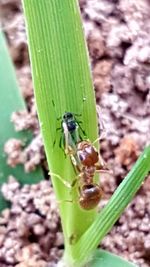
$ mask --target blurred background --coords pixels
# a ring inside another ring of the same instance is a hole
[[[114,175],[101,177],[102,186],[105,193],[104,198],[100,203],[100,207],[105,205],[117,186],[128,172],[145,146],[149,144],[150,134],[150,17],[150,0],[79,0],[89,53],[97,103],[100,107],[98,111],[98,117],[101,122],[101,153],[109,168],[113,170]],[[19,87],[24,98],[27,108],[13,113],[11,119],[17,131],[31,130],[34,138],[26,147],[18,140],[10,138],[4,148],[7,158],[7,163],[12,167],[23,163],[25,172],[30,172],[41,166],[45,179],[35,185],[25,185],[21,187],[15,177],[10,176],[7,183],[2,186],[2,192],[5,198],[11,202],[11,209],[4,210],[0,218],[0,267],[12,266],[21,267],[25,266],[50,267],[54,266],[62,254],[63,242],[57,205],[50,181],[48,181],[48,170],[38,123],[34,98],[24,20],[20,0],[0,0],[0,22],[7,41],[10,54],[15,67]],[[134,199],[113,229],[104,239],[101,246],[143,267],[150,267],[150,176],[146,181]]]

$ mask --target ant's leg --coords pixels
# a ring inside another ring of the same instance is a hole
[[[79,181],[81,177],[80,178],[80,174],[76,176],[71,185],[72,185],[73,188]]]
[[[113,175],[113,171],[112,170],[104,169],[100,168],[102,169],[99,168],[96,168],[96,173],[101,173],[106,174]]]
[[[60,180],[67,188],[71,189],[75,186],[78,181],[78,178],[74,179],[74,180],[71,184],[63,179],[60,175],[50,172],[49,171],[49,175],[54,176]],[[59,204],[59,205],[64,202],[69,203],[74,203],[78,202],[79,195],[80,195],[78,190],[78,195],[77,199],[73,200],[61,200],[56,202]]]
[[[74,168],[75,172],[77,175],[82,172],[82,165],[76,153],[70,153],[70,156],[72,164]]]
[[[71,184],[67,181],[63,179],[60,175],[50,172],[49,171],[49,175],[52,176],[53,176],[59,179],[64,185],[70,189],[72,189],[72,184]]]
[[[69,155],[71,159],[71,161],[75,171],[76,173],[77,166],[77,162],[75,156],[73,154],[69,154]]]
[[[104,160],[100,154],[99,152],[99,165],[105,167],[103,166],[107,166],[106,162]],[[93,145],[101,139],[101,137],[98,137],[93,143],[92,141],[92,145]]]
[[[64,185],[65,186],[70,189],[72,189],[76,184],[80,178],[79,176],[76,176],[74,180],[73,179],[72,183],[70,183],[62,178],[61,176],[55,173],[49,172],[49,175],[52,176],[53,176],[59,179]]]
[[[97,139],[92,142],[92,146],[93,145],[99,141],[100,139],[101,141],[101,137],[98,137]]]
[[[100,139],[106,139],[107,135],[106,130],[104,119],[105,118],[102,118],[100,114],[102,114],[102,111],[99,105],[96,105],[96,109],[98,121],[98,129],[100,133]]]
[[[106,167],[107,169],[107,164],[106,163],[100,154],[99,152],[99,162],[102,167]]]
[[[78,198],[74,200],[66,200],[68,199],[64,200],[61,200],[57,201],[58,205],[61,205],[63,203],[72,203],[70,204],[77,203],[78,202]]]
[[[63,203],[73,203],[75,201],[71,200],[59,200],[61,201],[57,201],[58,205],[59,205]]]
[[[80,181],[83,179],[82,175],[83,177],[83,173],[81,173],[77,176],[76,177],[73,181],[72,184],[73,188],[76,184],[76,183],[80,183],[78,182]],[[80,187],[79,185],[78,190],[80,194],[80,189],[79,191]]]

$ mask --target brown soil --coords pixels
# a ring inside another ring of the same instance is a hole
[[[150,112],[150,67],[150,6],[148,0],[80,0],[80,4],[82,13],[85,31],[89,49],[96,94],[97,102],[101,106],[105,135],[101,142],[101,152],[105,160],[114,172],[114,177],[102,177],[101,182],[106,196],[100,205],[105,205],[110,196],[126,174],[131,168],[138,156],[150,139],[150,122],[149,118]],[[11,178],[9,185],[4,185],[3,190],[4,196],[12,202],[12,209],[4,212],[0,219],[0,267],[13,266],[19,267],[35,266],[35,261],[37,267],[52,267],[61,255],[63,242],[60,230],[60,222],[51,187],[47,181],[35,186],[26,186],[21,189],[18,183]],[[19,113],[11,115],[17,130],[32,128],[36,139],[25,150],[22,145],[18,140],[10,140],[9,147],[7,143],[4,150],[9,154],[8,163],[13,166],[21,161],[24,165],[26,171],[34,169],[45,157],[39,130],[34,102],[32,85],[25,31],[20,0],[1,0],[0,5],[2,25],[7,37],[11,54],[16,67],[18,80],[28,107],[28,113]],[[141,267],[150,267],[150,177],[149,177],[125,212],[109,234],[105,238],[102,243],[102,247],[136,263]],[[39,198],[43,198],[43,204],[48,210],[47,214],[42,215],[43,206],[39,208],[39,202],[33,203],[33,197],[36,191]],[[27,224],[27,215],[33,217],[33,224]],[[43,247],[45,242],[50,242],[47,252]],[[49,229],[49,222],[50,218],[55,229]],[[41,195],[41,187],[45,188],[45,196]],[[13,252],[9,245],[10,240],[14,245]],[[28,260],[32,258],[33,262],[29,265]],[[21,222],[23,229],[18,228]],[[53,197],[48,199],[48,194]],[[8,254],[6,263],[6,254]]]

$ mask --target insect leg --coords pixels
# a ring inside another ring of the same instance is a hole
[[[94,172],[99,173],[107,174],[112,175],[113,175],[113,171],[112,170],[104,169],[99,167],[99,169],[96,165],[96,171]]]
[[[56,177],[57,178],[67,187],[71,189],[72,189],[72,185],[61,177],[61,176],[55,173],[49,172],[49,175],[52,176]]]
[[[54,147],[56,143],[56,139],[57,131],[62,129],[61,128],[61,127],[57,128],[56,127],[56,132],[55,139],[53,143],[53,147]]]
[[[83,115],[81,114],[74,113],[72,114],[78,117],[81,117]]]
[[[78,125],[84,136],[86,136],[86,133],[82,128],[80,124],[82,123],[77,121]]]

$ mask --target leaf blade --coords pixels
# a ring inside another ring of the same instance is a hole
[[[35,183],[40,181],[43,177],[42,172],[40,168],[33,172],[28,174],[24,172],[23,166],[19,165],[17,167],[13,168],[7,165],[6,160],[6,156],[4,153],[4,145],[6,141],[10,138],[16,138],[24,140],[31,140],[32,135],[28,132],[19,132],[17,133],[14,129],[14,124],[10,121],[12,112],[22,110],[26,108],[23,98],[20,93],[15,74],[14,70],[7,47],[5,39],[3,34],[0,30],[0,99],[1,103],[0,108],[0,121],[1,125],[0,130],[0,185],[7,181],[7,177],[12,174],[17,180],[23,184],[26,183]],[[0,195],[0,210],[2,210],[7,204],[3,198],[1,193]]]
[[[65,111],[76,113],[81,113],[83,105],[83,111],[82,115],[83,127],[92,141],[96,139],[98,134],[96,119],[96,115],[95,100],[89,65],[81,23],[78,4],[76,0],[48,0],[37,1],[23,0],[29,42],[30,56],[31,60],[37,107],[48,161],[51,172],[61,175],[64,179],[72,181],[75,177],[75,173],[71,164],[69,158],[64,159],[64,154],[60,149],[58,145],[61,134],[57,132],[57,144],[53,148],[53,143],[55,139],[57,125],[56,118],[62,116]],[[82,211],[77,203],[77,192],[69,192],[68,188],[65,188],[59,180],[53,177],[53,183],[58,200],[63,203],[60,206],[64,228],[66,244],[70,236],[76,234],[78,237],[84,232],[85,228],[88,228],[96,214],[95,210],[88,212]],[[64,201],[72,198],[76,203],[69,204]],[[87,97],[85,103],[83,104],[83,97]],[[89,124],[89,120],[93,122],[93,127]],[[77,216],[80,223],[80,228],[77,222]],[[69,222],[64,222],[67,216]],[[52,103],[53,100],[55,104],[55,109]]]
[[[102,250],[98,250],[94,253],[92,263],[91,261],[90,266],[95,267],[136,267],[138,266],[134,264],[129,262],[118,256],[114,254],[107,251],[100,249]]]

